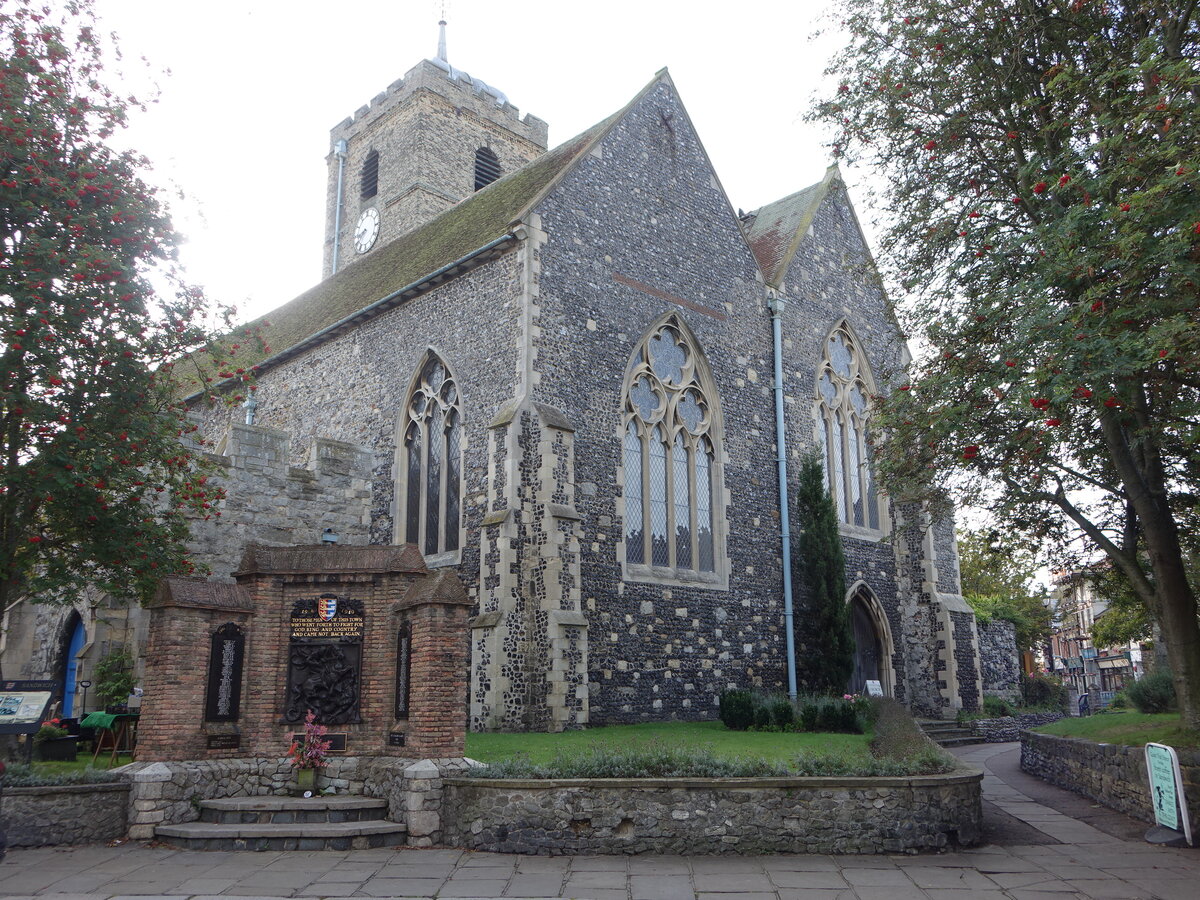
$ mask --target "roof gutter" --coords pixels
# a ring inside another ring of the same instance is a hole
[[[450,276],[455,275],[472,261],[495,250],[504,248],[518,238],[512,231],[506,233],[458,259],[338,320],[294,345],[257,364],[256,368],[272,367],[323,341],[358,321],[367,318],[398,305],[400,301],[408,299],[420,292],[425,286],[433,286]],[[220,390],[239,383],[232,378],[214,385],[214,390]],[[206,392],[198,391],[183,399],[187,404],[201,396]]]

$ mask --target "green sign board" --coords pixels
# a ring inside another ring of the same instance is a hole
[[[1188,843],[1192,844],[1191,831],[1178,757],[1174,749],[1166,744],[1147,743],[1145,747],[1145,757],[1152,803],[1156,824],[1174,830],[1183,832]]]

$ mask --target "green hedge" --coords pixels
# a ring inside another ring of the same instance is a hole
[[[120,775],[110,771],[89,768],[80,770],[61,772],[48,772],[24,763],[9,763],[4,773],[0,778],[0,784],[6,787],[33,787],[109,783],[122,780]]]
[[[719,697],[719,717],[730,730],[750,730],[791,732],[795,731],[861,734],[869,717],[870,703],[864,698],[854,697],[806,696],[793,701],[786,696],[777,694],[761,694],[746,690],[726,690]]]

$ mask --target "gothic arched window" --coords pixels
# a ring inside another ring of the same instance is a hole
[[[363,162],[360,179],[360,197],[365,200],[376,197],[378,190],[379,153],[375,150],[371,150]]]
[[[502,173],[500,163],[494,152],[489,147],[480,147],[475,153],[475,190],[477,191],[498,179]]]
[[[456,381],[442,360],[431,350],[424,359],[411,389],[401,421],[398,474],[398,541],[416,544],[426,556],[458,550],[460,545],[460,518],[462,487],[462,435],[460,399]]]
[[[644,571],[671,569],[676,577],[714,580],[723,553],[719,540],[717,440],[714,424],[714,407],[716,400],[697,348],[674,316],[652,329],[637,348],[625,377],[623,412],[624,538],[627,573],[631,567],[647,567]]]
[[[880,526],[879,504],[870,464],[870,441],[867,421],[870,392],[869,388],[870,372],[856,342],[845,326],[841,324],[826,341],[824,357],[817,379],[816,424],[830,490],[843,523],[878,530]]]

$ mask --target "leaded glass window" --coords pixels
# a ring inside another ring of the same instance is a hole
[[[705,385],[711,380],[701,373],[702,359],[681,324],[673,317],[650,331],[635,353],[625,380],[622,451],[625,502],[624,533],[626,563],[685,573],[715,573],[717,565],[715,489],[716,456],[711,389]]]
[[[398,487],[401,495],[397,508],[402,511],[398,529],[400,541],[417,544],[426,556],[458,550],[460,538],[462,451],[461,415],[457,385],[445,363],[431,351],[423,361],[418,376],[410,393],[402,421],[403,431]]]
[[[826,340],[824,358],[817,379],[816,400],[817,436],[831,492],[842,523],[876,530],[880,529],[879,505],[871,469],[870,454],[871,441],[868,427],[869,411],[869,369],[856,341],[843,324]]]

